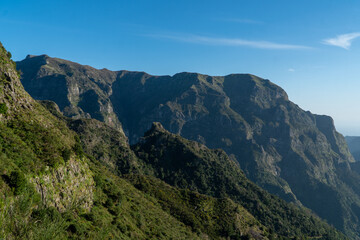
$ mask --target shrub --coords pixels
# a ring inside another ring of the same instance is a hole
[[[9,180],[9,186],[12,188],[15,195],[18,195],[25,189],[26,185],[26,179],[23,173],[17,170],[12,172],[11,172]]]
[[[12,57],[12,56],[11,52],[8,51],[7,54],[7,56],[10,60]]]
[[[6,114],[8,110],[8,108],[5,103],[1,103],[0,106],[0,114]]]
[[[76,141],[74,146],[73,149],[77,156],[81,158],[82,157],[84,156],[84,152],[81,144],[81,140],[80,140],[79,136],[76,135],[75,137],[75,141]]]
[[[67,162],[70,158],[71,154],[71,150],[69,149],[65,149],[64,151],[63,149],[62,156],[65,162]]]

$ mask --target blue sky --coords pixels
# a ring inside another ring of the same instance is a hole
[[[0,4],[0,16],[1,42],[12,52],[14,60],[21,60],[28,54],[43,54],[66,59],[100,68],[107,68],[113,70],[132,70],[145,71],[151,74],[171,74],[184,71],[197,72],[213,75],[224,75],[232,73],[251,73],[270,80],[284,88],[288,93],[290,99],[304,109],[314,113],[330,115],[334,118],[337,129],[345,135],[360,135],[360,1],[304,0],[288,0],[210,1],[165,0],[93,1],[64,0],[60,1],[36,1],[2,0]]]

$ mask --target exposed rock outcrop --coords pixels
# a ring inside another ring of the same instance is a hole
[[[88,166],[85,162],[78,159],[71,159],[64,165],[50,170],[46,173],[35,177],[32,180],[35,184],[37,191],[41,194],[41,198],[44,205],[50,207],[54,207],[61,211],[69,210],[72,207],[79,207],[89,212],[93,204],[93,197],[95,185],[92,174]]]

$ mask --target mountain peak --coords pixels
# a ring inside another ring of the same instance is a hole
[[[49,56],[45,54],[39,55],[34,55],[28,54],[25,59],[38,58],[51,58]]]
[[[160,122],[153,122],[151,127],[147,133],[146,132],[146,136],[153,135],[151,134],[158,133],[162,133],[167,132],[163,126]]]
[[[25,92],[21,83],[19,75],[17,71],[16,72],[16,67],[15,63],[11,59],[11,53],[6,50],[0,42],[0,102],[2,106],[6,106],[7,112],[8,114],[13,111],[17,111],[20,109],[28,109],[32,108],[32,100],[30,96]]]

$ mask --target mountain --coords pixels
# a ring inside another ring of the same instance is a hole
[[[69,126],[82,126],[73,128],[79,135],[85,152],[93,155],[94,160],[104,165],[113,172],[120,175],[131,182],[135,187],[159,200],[161,205],[173,215],[193,228],[206,230],[207,235],[213,238],[218,234],[222,236],[231,236],[236,238],[236,232],[262,236],[291,238],[295,236],[310,237],[316,236],[325,239],[340,239],[344,237],[305,209],[300,209],[269,194],[248,180],[234,161],[229,159],[227,155],[221,150],[211,150],[200,144],[186,140],[179,136],[169,133],[158,123],[153,123],[153,127],[148,131],[139,144],[133,146],[134,153],[124,140],[120,131],[94,119],[74,119],[63,117],[55,103],[48,101],[41,101],[48,109],[58,117],[67,121]],[[241,218],[242,223],[240,228],[230,213],[234,211],[226,206],[234,206],[244,214]],[[209,223],[214,213],[219,215],[226,214],[219,218],[224,226],[219,229],[218,223]],[[204,209],[201,215],[196,210],[199,206]],[[220,203],[223,208],[219,209],[213,203]],[[90,147],[94,142],[97,146],[95,151]],[[174,187],[171,187],[158,179],[163,180]],[[249,228],[249,226],[261,227],[255,229]],[[113,161],[109,161],[104,161],[104,157]],[[209,196],[216,197],[213,201]],[[267,229],[262,233],[258,231]],[[134,168],[128,168],[129,164]],[[206,195],[199,195],[198,192]],[[192,169],[187,168],[192,165]],[[200,223],[208,222],[204,225]]]
[[[219,198],[229,198],[243,206],[264,225],[268,227],[280,235],[285,236],[290,238],[295,236],[308,238],[317,237],[323,237],[328,234],[335,239],[339,238],[336,232],[329,233],[331,230],[316,217],[310,214],[308,210],[304,209],[300,209],[268,193],[247,179],[245,175],[238,166],[238,163],[230,159],[224,151],[220,149],[211,150],[202,144],[192,141],[187,140],[177,135],[170,133],[164,129],[160,123],[154,123],[152,127],[145,135],[140,142],[132,147],[138,158],[144,161],[146,167],[143,171],[158,178],[173,186],[183,189],[188,189]]]
[[[42,55],[29,57],[17,63],[18,68],[22,73],[22,81],[27,91],[36,99],[48,99],[57,103],[64,115],[75,118],[84,117],[91,117],[107,123],[124,131],[131,144],[137,143],[153,122],[159,122],[169,131],[204,144],[208,147],[224,149],[231,159],[236,160],[248,178],[260,186],[286,200],[311,209],[318,215],[353,238],[359,239],[360,233],[360,190],[358,186],[359,174],[352,169],[354,160],[349,151],[344,137],[336,131],[331,117],[306,112],[290,101],[285,91],[269,81],[249,74],[233,74],[222,77],[218,76],[214,77],[195,73],[180,73],[173,76],[154,76],[141,72],[99,70],[63,60]]]
[[[107,88],[109,79],[115,81],[116,74],[106,69],[93,71],[95,70],[88,66],[84,66],[59,59],[52,59],[45,55],[39,56],[28,56],[27,57],[27,64],[25,65],[18,63],[22,73],[28,76],[32,79],[36,79],[37,85],[42,87],[32,92],[32,96],[36,99],[45,100],[51,100],[57,103],[61,110],[67,116],[71,116],[75,118],[94,118],[105,122],[109,125],[121,129],[121,125],[118,119],[114,113],[112,105],[108,98],[111,94],[111,88]],[[30,82],[23,82],[25,89],[29,89],[34,83]],[[50,89],[58,89],[55,93]],[[50,71],[52,76],[47,76]],[[39,72],[37,70],[41,68],[43,69]],[[64,75],[63,73],[70,73]]]
[[[165,204],[163,195],[151,196],[144,191],[139,190],[127,180],[118,176],[123,172],[130,172],[137,160],[135,154],[126,152],[131,150],[123,133],[118,128],[122,125],[114,125],[113,135],[103,136],[110,141],[95,142],[94,136],[102,136],[97,132],[88,133],[86,129],[98,129],[102,134],[111,127],[95,120],[87,119],[83,120],[79,119],[69,120],[58,112],[56,105],[47,101],[38,103],[23,88],[14,62],[10,60],[11,54],[0,45],[0,203],[0,239],[209,239],[251,239],[268,239],[268,236],[278,236],[271,233],[240,205],[226,199],[219,199],[189,191],[183,191],[167,185],[159,180],[142,177],[143,182],[153,182],[159,186],[155,190],[167,197],[176,194],[177,198],[169,204]],[[104,148],[98,149],[96,144],[103,144]],[[79,132],[79,135],[70,129],[68,125]],[[212,218],[211,223],[206,219]],[[183,208],[179,209],[179,203]],[[223,212],[223,208],[229,211]],[[82,146],[86,146],[85,151]]]
[[[60,219],[60,212],[65,214],[67,210],[75,206],[80,211],[88,212],[93,205],[93,196],[96,188],[93,180],[90,176],[90,170],[86,159],[82,157],[77,139],[76,134],[68,129],[65,123],[59,120],[33,99],[24,90],[15,67],[15,63],[10,60],[11,54],[0,45],[0,144],[1,153],[0,158],[0,237],[5,239],[26,238],[30,239],[39,236],[49,237],[58,233],[71,224],[72,218],[68,218],[66,222]],[[52,223],[47,222],[50,217],[54,218]],[[56,207],[58,216],[52,211]]]
[[[140,163],[128,144],[128,140],[122,130],[117,129],[95,119],[88,119],[84,118],[76,119],[70,118],[63,116],[59,108],[55,102],[45,100],[41,100],[40,103],[59,119],[67,123],[69,128],[77,133],[81,141],[84,152],[104,165],[114,173],[119,175],[129,173],[133,173],[138,172]]]
[[[226,229],[221,230],[221,235],[235,237],[240,228],[242,232],[247,231],[257,237],[259,230],[269,229],[262,234],[271,238],[276,236],[285,238],[302,237],[313,237],[327,239],[340,239],[344,237],[305,209],[300,209],[277,198],[272,196],[249,181],[237,166],[237,163],[229,159],[223,151],[207,149],[204,145],[189,141],[166,131],[159,123],[154,123],[152,129],[148,131],[138,144],[132,147],[137,158],[136,165],[127,175],[118,172],[140,190],[158,199],[163,207],[180,220],[197,229],[205,227],[209,238],[215,237],[213,231],[220,227],[216,224],[209,222],[213,214],[225,214],[220,219]],[[83,124],[81,128],[75,129],[81,137],[84,149],[87,148],[87,138],[99,144],[95,159],[113,169],[113,167],[102,161],[104,155],[109,155],[123,162],[123,158],[130,150],[122,148],[116,151],[110,151],[117,148],[119,142],[111,140],[116,136],[122,135],[116,129],[109,127],[104,123],[91,119],[84,119],[85,122],[93,121],[93,124]],[[238,225],[229,213],[234,211],[225,206],[234,206],[234,202],[240,204],[236,208],[244,214],[241,218],[245,221],[245,226],[233,228]],[[207,195],[220,199],[222,208],[218,209]],[[70,126],[79,120],[66,119]],[[260,228],[249,230],[249,225],[254,226],[254,222],[256,227],[260,225]],[[199,208],[203,209],[201,215],[193,210]],[[158,179],[163,180],[176,188],[168,186]],[[51,104],[46,101],[46,105],[53,112]],[[85,137],[89,132],[93,133],[90,138]],[[199,198],[200,195],[194,192],[206,194]],[[133,161],[134,157],[125,159]],[[61,117],[57,109],[56,115]],[[100,129],[102,134],[96,134]],[[201,226],[201,222],[207,223]],[[234,201],[225,200],[230,198]],[[246,224],[252,221],[253,224]]]
[[[360,137],[356,136],[346,136],[345,139],[348,145],[350,151],[356,161],[360,161]]]

